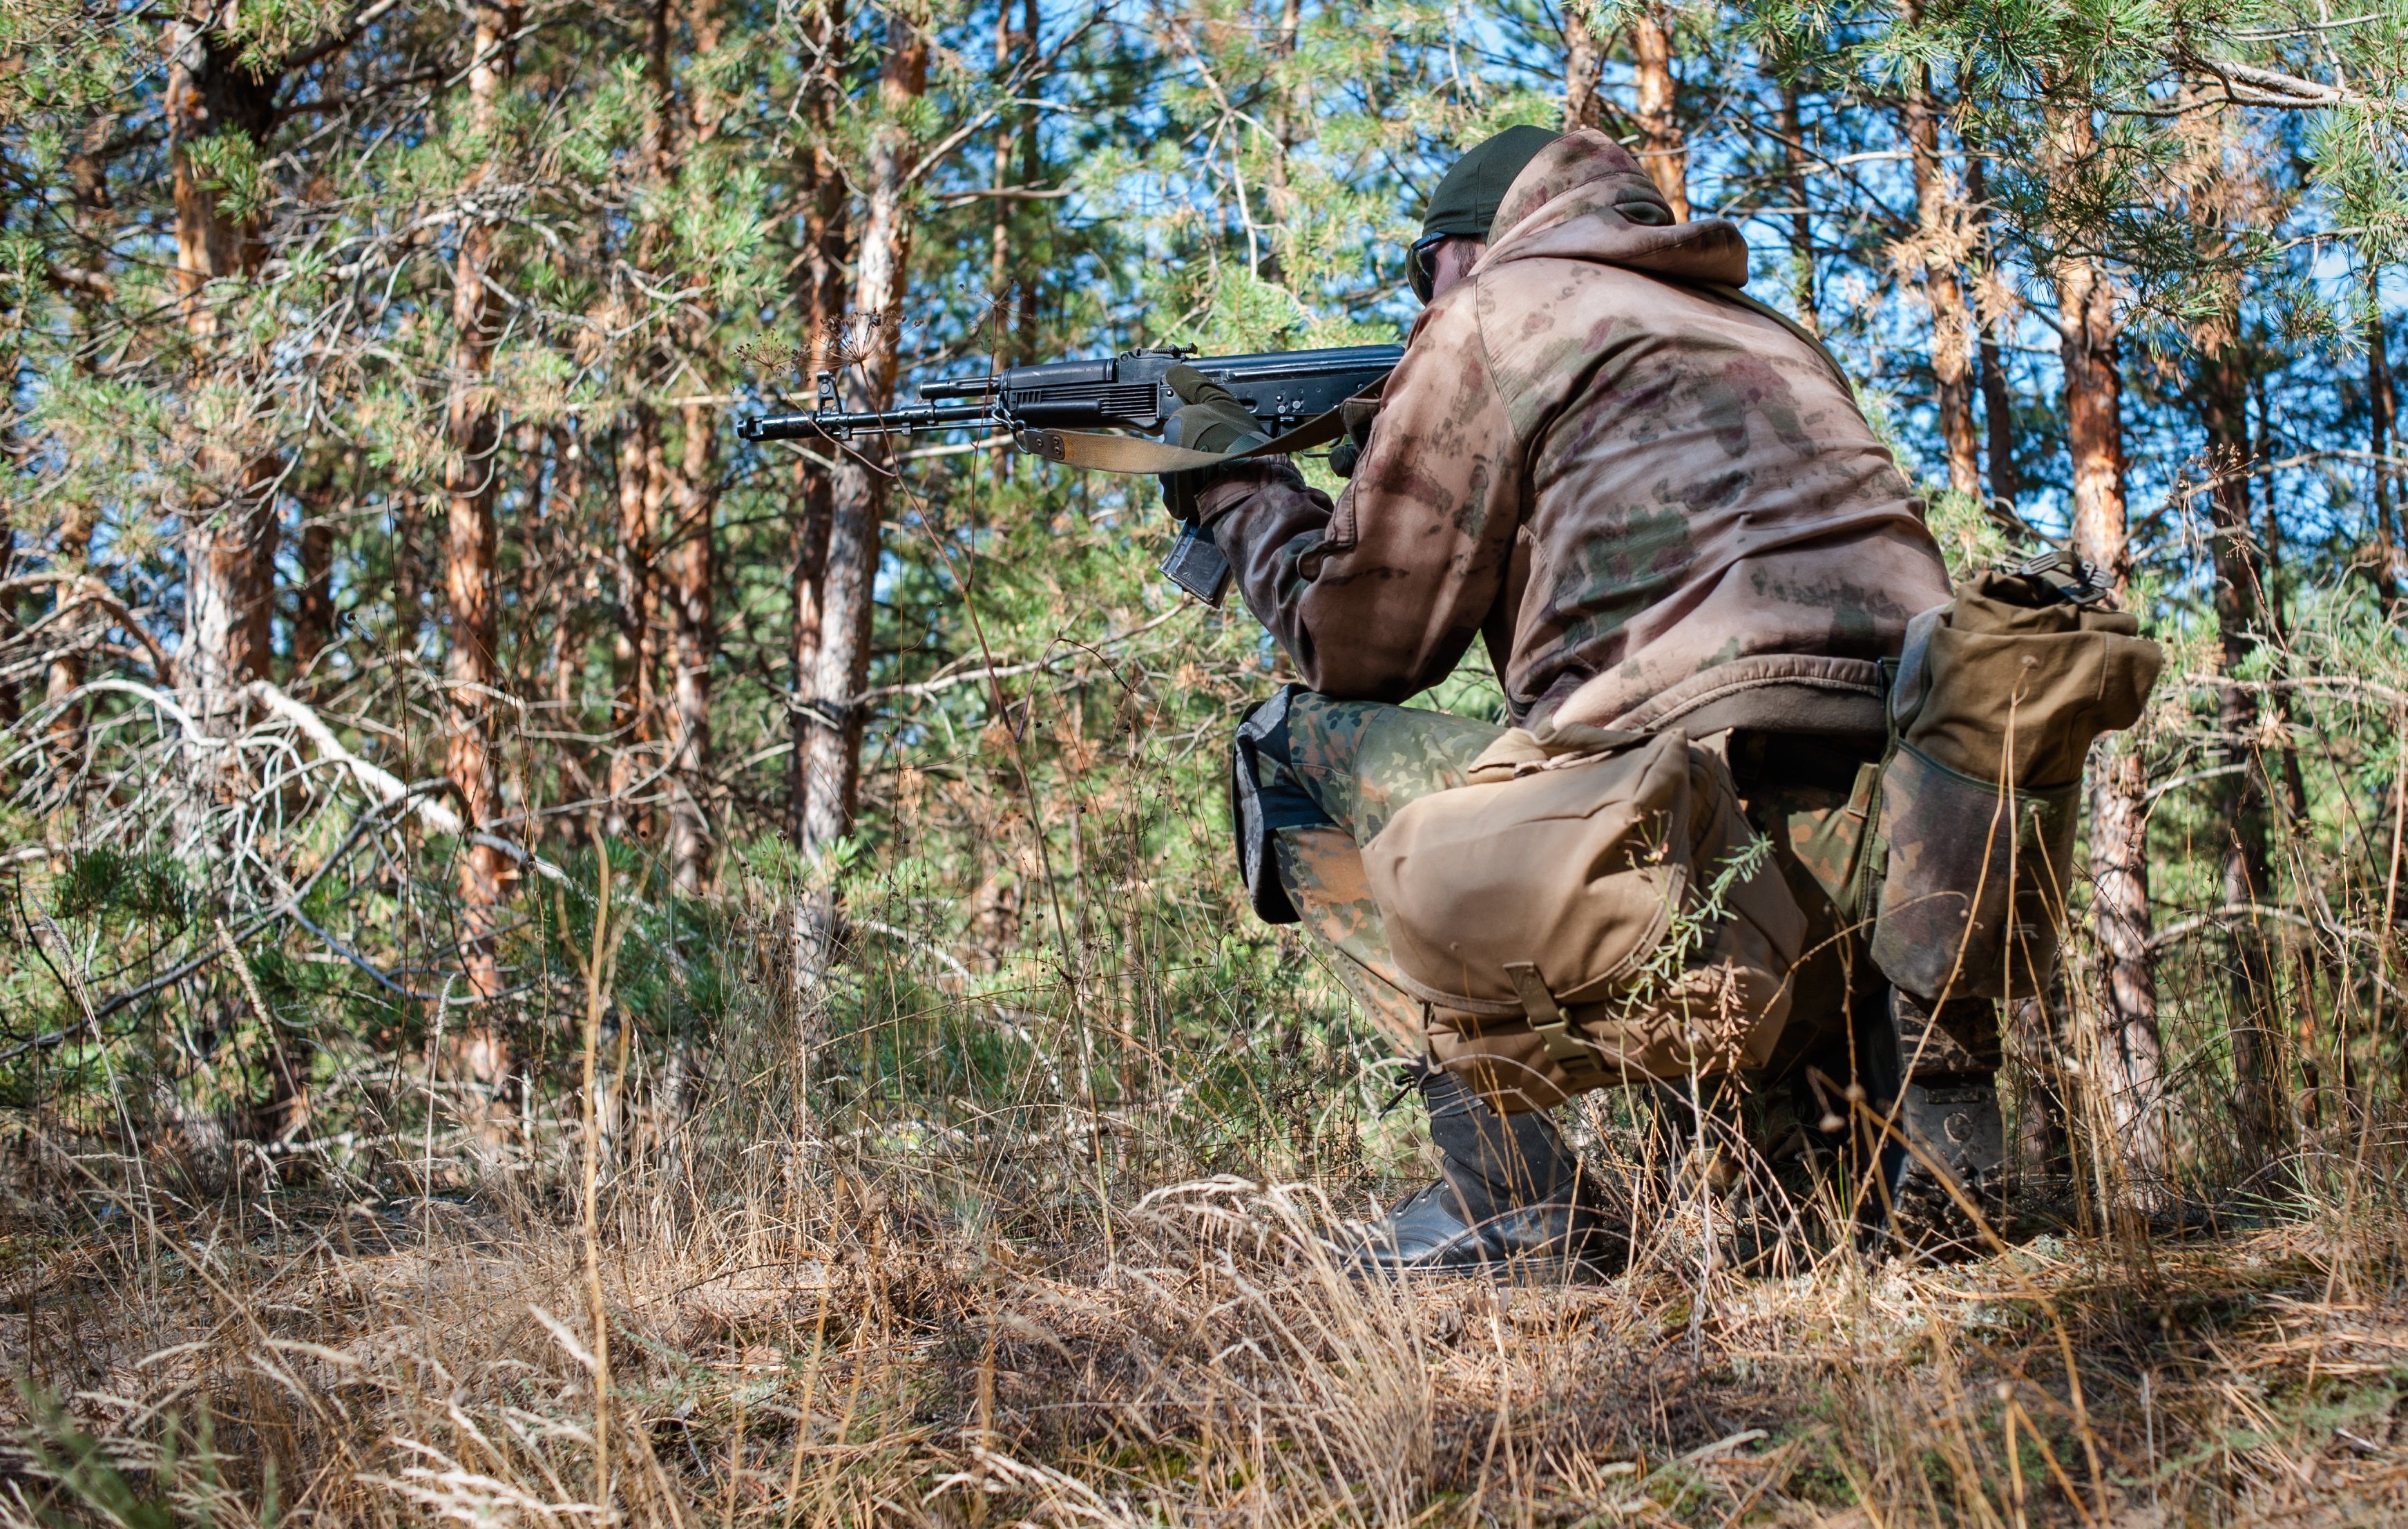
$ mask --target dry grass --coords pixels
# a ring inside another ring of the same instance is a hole
[[[1313,1234],[1333,1214],[1312,1191],[1203,1179],[1121,1206],[1069,1243],[1035,1247],[939,1230],[874,1177],[831,1170],[808,1193],[720,1196],[717,1213],[605,1227],[599,1259],[611,1321],[609,1507],[597,1486],[594,1360],[575,1209],[496,1191],[377,1205],[314,1191],[228,1193],[207,1204],[103,1193],[90,1165],[29,1152],[17,1164],[0,1343],[26,1384],[13,1408],[7,1522],[489,1523],[814,1526],[831,1523],[1967,1523],[2381,1522],[2408,1509],[2408,1433],[2393,1421],[2408,1362],[2407,1224],[2370,1201],[2211,1238],[2133,1246],[2044,1235],[1985,1262],[1927,1270],[1833,1251],[1794,1277],[1755,1281],[1674,1257],[1670,1234],[1621,1279],[1584,1288],[1361,1285],[1332,1269]]]
[[[1742,1276],[1724,1238],[1746,1204],[1706,1191],[1689,1149],[1600,1104],[1581,1143],[1634,1226],[1630,1270],[1594,1287],[1364,1286],[1332,1269],[1316,1234],[1369,1189],[1398,1190],[1412,1112],[1382,1120],[1380,1055],[1295,948],[1215,967],[1218,913],[1182,924],[1106,895],[1117,870],[1089,859],[1048,930],[1004,938],[973,973],[943,897],[896,898],[803,1014],[776,966],[784,888],[715,902],[685,988],[612,989],[585,949],[527,961],[531,1096],[514,1157],[479,1166],[427,1067],[438,1038],[317,1024],[319,1131],[276,1165],[175,1089],[165,1025],[59,1071],[55,1094],[10,1103],[0,1177],[0,1363],[24,1382],[0,1406],[0,1525],[501,1524],[793,1529],[855,1523],[1960,1525],[2358,1524],[2408,1520],[2408,1134],[2399,1131],[2396,816],[2286,841],[2324,922],[2278,930],[2272,988],[2249,998],[2230,981],[2236,933],[2201,922],[2160,951],[2176,1175],[2161,1183],[2127,1172],[2097,1090],[2087,945],[2076,938],[2072,1046],[2020,1035],[2012,1097],[2046,1082],[2065,1103],[2071,1179],[2031,1198],[2007,1251],[1947,1269],[1877,1261],[1814,1233],[1848,1197],[1736,1161],[1735,1193],[1783,1219],[1771,1277]],[[2239,1169],[2229,1039],[2242,1019],[2280,1024],[2292,1107],[2282,1147]],[[2126,1204],[2180,1199],[2218,1230],[2152,1237]],[[2222,897],[2194,859],[2164,869],[2171,907]],[[2408,768],[2388,757],[2362,774],[2398,812]],[[118,939],[93,921],[76,945],[42,924],[53,959]],[[2388,736],[2361,717],[2326,729],[2337,749]],[[660,915],[624,945],[655,956],[679,921]]]

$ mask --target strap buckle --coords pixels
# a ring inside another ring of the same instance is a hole
[[[1615,1080],[1605,1069],[1597,1048],[1570,1031],[1569,1019],[1532,961],[1504,962],[1504,969],[1546,1054],[1581,1090],[1607,1086]]]
[[[2014,570],[2016,575],[2038,581],[2055,592],[2059,599],[2084,607],[2105,599],[2113,590],[2099,580],[2098,571],[2070,549],[2058,548],[2030,558]]]

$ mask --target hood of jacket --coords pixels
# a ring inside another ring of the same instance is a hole
[[[1491,226],[1488,251],[1475,269],[1484,271],[1523,259],[1574,259],[1615,266],[1677,281],[1742,287],[1747,279],[1748,249],[1737,226],[1721,219],[1675,224],[1667,199],[1631,154],[1598,130],[1584,129],[1564,135],[1541,151],[1511,184]]]

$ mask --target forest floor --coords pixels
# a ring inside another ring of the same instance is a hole
[[[2316,1212],[2183,1240],[2037,1235],[1991,1259],[1933,1269],[1837,1253],[1783,1278],[1736,1277],[1668,1232],[1624,1277],[1590,1286],[1361,1285],[1334,1271],[1312,1234],[1329,1210],[1312,1193],[1209,1180],[1116,1211],[1076,1246],[1036,1248],[919,1227],[867,1189],[818,1222],[859,1231],[805,1237],[748,1208],[661,1228],[609,1224],[589,1244],[566,1208],[475,1195],[371,1204],[295,1192],[141,1217],[116,1201],[14,1197],[0,1254],[0,1347],[14,1376],[0,1519],[18,1523],[322,1522],[594,1523],[602,1479],[624,1523],[801,1526],[838,1522],[1845,1524],[2372,1523],[2408,1520],[2408,1261],[2401,1224],[2365,1212]],[[608,1349],[594,1343],[596,1297],[609,1312]]]

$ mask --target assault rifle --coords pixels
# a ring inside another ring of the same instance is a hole
[[[1272,454],[1326,443],[1343,433],[1335,417],[1338,406],[1377,386],[1399,361],[1401,346],[1350,347],[1206,358],[1184,347],[1140,348],[1108,359],[1057,362],[1009,368],[989,376],[928,382],[918,388],[920,402],[883,411],[845,411],[833,373],[819,374],[815,409],[741,420],[738,436],[755,441],[819,438],[846,443],[860,436],[968,428],[1008,431],[1021,451],[1072,466],[1117,472],[1155,473],[1211,465],[1227,458],[1170,444],[1094,432],[1111,428],[1158,436],[1182,402],[1164,379],[1173,367],[1185,364],[1227,387],[1253,412],[1269,441],[1239,455]],[[1163,563],[1164,573],[1199,599],[1217,605],[1226,587],[1229,565],[1201,527],[1187,526]]]

